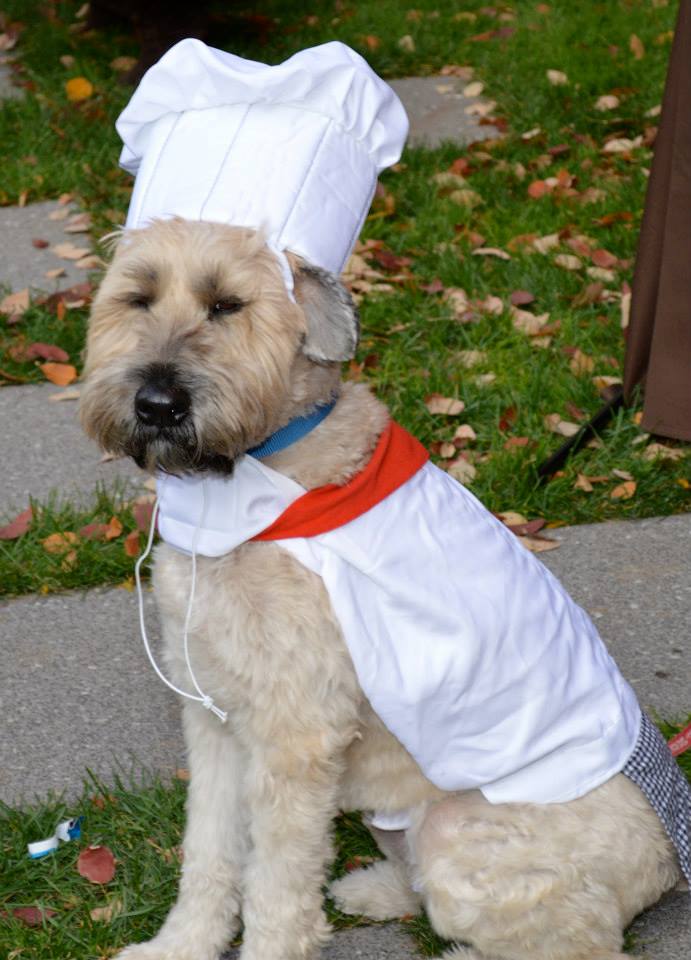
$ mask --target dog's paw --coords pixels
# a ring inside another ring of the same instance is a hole
[[[328,892],[341,912],[352,915],[362,915],[374,920],[393,920],[404,916],[417,914],[421,906],[421,898],[412,890],[405,866],[388,861],[381,861],[368,868],[356,870],[331,884]]]
[[[212,956],[199,949],[188,948],[183,945],[173,943],[156,938],[152,940],[137,944],[131,944],[115,956],[114,960],[208,960],[212,960]],[[213,953],[213,960],[215,960],[217,954]]]

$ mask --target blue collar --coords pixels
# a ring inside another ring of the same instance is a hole
[[[301,439],[310,432],[320,423],[324,420],[333,409],[336,403],[337,398],[325,405],[319,405],[310,415],[297,417],[291,421],[285,426],[269,436],[262,444],[248,450],[248,454],[259,459],[267,457],[284,449]]]

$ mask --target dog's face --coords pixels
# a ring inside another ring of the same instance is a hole
[[[84,429],[107,450],[132,457],[141,466],[176,473],[195,471],[231,472],[234,460],[302,410],[327,397],[337,382],[339,361],[352,356],[357,340],[357,315],[350,298],[329,273],[294,262],[296,304],[288,297],[278,261],[255,231],[204,222],[168,220],[128,234],[119,247],[95,300],[90,321],[81,412]]]

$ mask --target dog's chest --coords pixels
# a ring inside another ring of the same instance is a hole
[[[305,716],[322,708],[326,701],[345,699],[356,705],[361,697],[353,667],[322,581],[274,543],[247,543],[218,560],[198,556],[196,583],[188,630],[189,659],[199,684],[225,710],[240,723],[247,722],[247,715],[270,706],[273,713],[279,703],[300,703]],[[164,544],[158,548],[154,571],[154,587],[163,629],[165,656],[175,682],[184,689],[190,689],[191,682],[185,661],[183,638],[191,585],[191,558]]]

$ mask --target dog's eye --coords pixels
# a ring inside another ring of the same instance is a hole
[[[151,303],[151,299],[143,296],[135,295],[127,299],[128,305],[137,309],[148,309]]]
[[[214,319],[235,313],[242,309],[244,304],[241,300],[233,298],[229,298],[219,300],[210,308],[208,313],[209,319]]]

